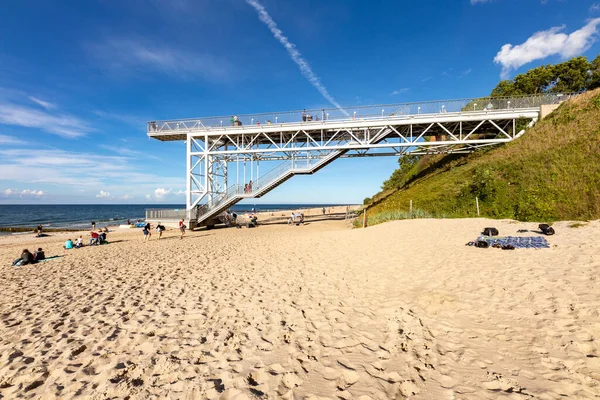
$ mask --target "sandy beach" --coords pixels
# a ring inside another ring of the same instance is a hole
[[[559,399],[584,399],[600,397],[600,314],[600,251],[597,242],[600,220],[573,229],[568,222],[554,224],[557,234],[548,238],[551,249],[480,249],[464,245],[487,226],[496,226],[502,235],[515,235],[518,229],[536,229],[537,224],[479,219],[397,221],[363,229],[352,229],[348,220],[315,220],[301,226],[274,223],[253,229],[218,229],[189,233],[180,241],[177,229],[168,229],[162,240],[144,243],[141,230],[118,230],[109,234],[110,244],[67,251],[61,249],[68,232],[39,238],[24,235],[0,237],[0,320],[0,398],[246,399],[259,398],[312,399]],[[63,256],[40,264],[13,267],[9,264],[25,248],[43,247],[47,255]]]

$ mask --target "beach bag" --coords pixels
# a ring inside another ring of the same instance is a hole
[[[543,234],[547,235],[551,235],[555,234],[555,230],[550,226],[547,224],[539,224],[539,229]]]
[[[498,236],[499,233],[497,229],[492,227],[488,227],[483,230],[482,234],[486,236]]]

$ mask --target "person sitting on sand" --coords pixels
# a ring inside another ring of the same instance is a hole
[[[75,248],[79,248],[83,247],[83,242],[82,235],[80,235],[79,239],[78,237],[75,244]]]
[[[21,256],[13,261],[13,266],[19,266],[23,265],[32,264],[36,262],[36,261],[32,253],[27,249],[23,249]]]
[[[98,244],[102,244],[106,242],[106,238],[107,236],[106,232],[103,232],[103,230],[99,230],[98,235]]]
[[[45,254],[42,248],[38,248],[38,249],[34,255],[35,262],[40,261],[45,259]]]
[[[143,229],[144,237],[144,242],[148,241],[150,239],[151,235],[151,224],[148,222],[147,222]]]
[[[64,246],[62,247],[67,250],[69,249],[73,249],[73,243],[71,239],[67,239]]]
[[[92,231],[90,231],[91,239],[90,237],[89,245],[98,244],[98,234],[96,232]]]
[[[101,231],[105,233],[108,233],[109,231],[108,227],[106,225]]]

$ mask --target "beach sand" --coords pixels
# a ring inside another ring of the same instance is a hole
[[[310,221],[302,227],[276,223],[252,229],[218,229],[189,233],[180,241],[177,229],[169,229],[162,240],[144,243],[140,230],[120,230],[109,234],[110,244],[66,251],[61,248],[67,233],[36,239],[22,236],[0,237],[0,398],[248,399],[253,398],[318,399],[523,399],[594,398],[600,396],[600,273],[599,220],[574,229],[566,222],[554,224],[557,234],[548,238],[552,248],[507,251],[464,246],[487,226],[496,226],[502,235],[515,234],[518,229],[536,229],[537,224],[471,219],[397,221],[363,229],[351,229],[348,220]],[[43,247],[47,255],[64,255],[58,259],[22,267],[9,266],[23,248]]]

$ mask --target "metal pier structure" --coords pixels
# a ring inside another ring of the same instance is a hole
[[[186,217],[189,227],[204,226],[210,227],[220,222],[218,215],[243,199],[260,198],[295,175],[314,173],[340,157],[397,156],[414,154],[467,153],[483,147],[514,141],[542,116],[572,95],[544,94],[542,95],[506,98],[479,98],[368,106],[243,115],[160,121],[152,121],[147,124],[147,136],[163,141],[186,141]]]

